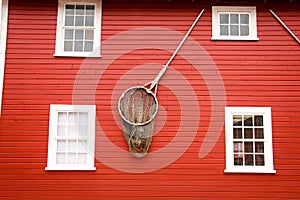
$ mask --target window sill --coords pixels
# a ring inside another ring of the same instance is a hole
[[[49,166],[51,167],[46,167],[45,170],[48,171],[95,171],[96,169],[95,167],[79,166]]]
[[[252,169],[246,168],[248,169],[226,169],[225,168],[224,173],[259,173],[274,174],[276,173],[276,170],[263,169],[259,169],[251,168]]]
[[[212,37],[211,40],[215,40],[216,41],[220,40],[224,41],[228,40],[233,41],[259,41],[259,38],[244,38],[234,37],[230,37],[224,38],[226,37],[222,38],[224,37]]]
[[[75,53],[77,54],[71,53],[64,53],[60,54],[56,53],[52,55],[55,57],[74,57],[89,58],[99,58],[103,57],[101,55],[97,53],[98,54],[92,53]]]
[[[248,38],[231,37],[226,37],[228,38],[222,37],[212,37],[211,40],[216,41],[259,41],[259,38],[252,38],[246,37]]]

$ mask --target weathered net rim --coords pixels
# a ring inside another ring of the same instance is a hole
[[[123,120],[132,125],[137,126],[142,126],[147,124],[151,122],[152,122],[156,115],[158,111],[158,102],[156,97],[151,90],[150,90],[143,86],[136,86],[129,88],[125,91],[122,94],[119,99],[118,104],[118,109],[119,113]],[[123,113],[123,108],[121,108],[122,102],[124,98],[125,98],[128,93],[133,92],[139,89],[141,89],[145,91],[152,96],[155,102],[155,110],[153,114],[151,115],[150,119],[144,122],[140,123],[136,123],[132,122],[126,118]]]

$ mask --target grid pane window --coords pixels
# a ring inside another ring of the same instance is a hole
[[[251,40],[256,41],[260,39],[257,36],[257,29],[256,10],[256,6],[212,6],[212,40]]]
[[[64,46],[63,50],[66,52],[92,52],[94,48],[94,40],[95,18],[95,5],[81,4],[65,4],[64,25]]]
[[[56,36],[55,51],[54,56],[79,57],[101,57],[100,51],[101,47],[101,30],[102,0],[91,0],[87,1],[77,0],[58,0],[57,21],[56,32]]]
[[[272,132],[271,107],[225,107],[225,122],[226,144],[226,168],[225,172],[234,173],[275,173],[273,163],[272,140]]]
[[[95,134],[95,105],[50,105],[50,122],[49,133],[48,156],[48,160],[46,170],[94,170],[94,156]]]
[[[234,158],[234,165],[251,166],[262,165],[264,162],[264,145],[263,138],[264,140],[263,129],[264,131],[263,122],[263,115],[250,115],[232,115],[233,126],[233,130]],[[256,161],[256,158],[260,160]]]
[[[219,17],[220,35],[223,36],[249,36],[249,14],[229,13],[221,13],[220,12]]]

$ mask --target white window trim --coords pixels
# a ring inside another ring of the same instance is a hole
[[[256,11],[256,7],[252,6],[245,7],[235,6],[213,6],[212,9],[212,40],[254,40],[256,41],[260,39],[257,36],[257,28]],[[249,25],[249,36],[221,36],[220,34],[219,17],[219,13],[222,12],[231,12],[242,13],[246,13],[250,14]]]
[[[102,4],[102,0],[59,0],[58,5],[57,23],[56,34],[56,43],[54,56],[75,57],[101,57],[100,51],[101,47],[101,32]],[[70,3],[90,3],[95,4],[95,18],[94,25],[95,23],[94,40],[94,47],[93,52],[64,52],[63,49],[63,33],[64,11],[65,4]]]
[[[4,74],[5,64],[6,52],[7,34],[8,13],[8,0],[0,0],[0,7],[1,5],[0,12],[0,21],[1,25],[0,38],[0,113],[1,115],[2,105],[2,100],[3,88]]]
[[[276,170],[274,170],[273,159],[272,135],[272,128],[271,107],[225,107],[225,124],[226,158],[226,169],[223,171],[226,173],[276,173]],[[265,166],[234,166],[233,153],[233,125],[232,114],[259,114],[263,115],[264,123],[264,133],[265,133],[264,137],[265,143],[264,141],[265,162]]]
[[[47,170],[96,170],[94,165],[95,143],[95,119],[96,105],[61,105],[51,104],[50,107],[49,130],[48,154],[47,167],[44,169]],[[87,164],[56,164],[56,154],[57,144],[56,140],[57,134],[57,128],[58,112],[68,112],[66,111],[84,112],[88,112],[89,121],[88,121],[87,150],[88,151]]]

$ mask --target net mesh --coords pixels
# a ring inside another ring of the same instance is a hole
[[[153,133],[154,122],[154,118],[157,112],[158,105],[155,97],[152,92],[147,91],[147,89],[142,87],[136,87],[128,90],[124,93],[120,99],[119,104],[119,110],[122,117],[122,128],[125,138],[128,143],[129,149],[132,154],[136,157],[141,157],[145,156],[149,148],[151,141]]]

